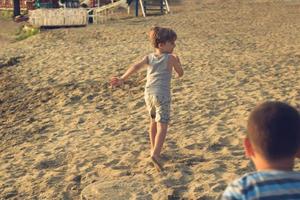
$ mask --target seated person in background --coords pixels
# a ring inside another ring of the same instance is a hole
[[[300,156],[300,114],[296,109],[284,103],[278,102],[265,102],[254,109],[251,113],[248,120],[247,130],[248,134],[244,141],[244,146],[246,154],[253,162],[257,170],[256,172],[248,173],[228,185],[221,198],[223,200],[294,200],[300,200],[300,172],[293,171],[294,163],[295,158]]]

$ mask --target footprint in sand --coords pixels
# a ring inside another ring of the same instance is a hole
[[[77,96],[73,96],[70,98],[70,102],[68,103],[73,104],[77,103],[81,100],[81,96],[75,95]]]
[[[93,99],[97,96],[99,95],[97,94],[92,94],[87,96],[87,100],[92,101],[93,101]]]
[[[86,120],[84,118],[80,117],[78,121],[78,124],[83,124]]]
[[[176,161],[179,163],[183,163],[187,166],[192,166],[196,165],[205,161],[204,157],[200,156],[196,156],[198,157],[193,157],[185,158],[181,160]]]
[[[222,144],[216,143],[211,143],[210,145],[209,143],[208,150],[211,151],[220,151],[224,146]]]
[[[53,125],[51,124],[47,124],[39,128],[37,132],[40,134],[44,134],[48,132],[48,130],[47,129],[51,127],[53,127]]]
[[[188,145],[183,148],[185,148],[189,150],[201,149],[205,146],[203,144],[199,143],[193,143],[195,144]]]
[[[43,169],[56,168],[62,165],[58,160],[43,160],[39,162],[36,166],[36,168],[41,170]]]
[[[108,162],[104,163],[104,165],[108,167],[113,166],[119,163],[121,161],[118,159],[114,159]]]
[[[14,189],[13,189],[9,191],[5,191],[3,195],[4,200],[5,199],[9,199],[14,197],[18,195],[18,191]]]

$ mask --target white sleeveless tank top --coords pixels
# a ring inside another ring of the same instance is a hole
[[[171,71],[168,67],[168,62],[169,54],[167,53],[163,54],[159,57],[158,57],[153,53],[149,55],[148,56],[148,63],[149,65],[147,69],[147,80],[145,90],[146,93],[151,94],[155,94],[159,95],[170,96],[170,91],[171,75]]]

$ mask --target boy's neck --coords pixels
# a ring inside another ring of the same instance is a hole
[[[155,50],[155,54],[157,55],[161,55],[167,52],[163,52],[161,49],[157,48]]]
[[[260,157],[261,158],[257,157],[254,159],[252,159],[254,163],[257,170],[258,171],[274,170],[285,171],[293,171],[294,163],[294,159],[290,158],[286,159],[282,159],[277,161],[269,161]]]

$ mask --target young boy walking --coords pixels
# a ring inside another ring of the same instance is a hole
[[[300,172],[293,171],[295,157],[299,157],[300,149],[300,116],[298,111],[289,105],[281,102],[266,102],[256,107],[253,111],[252,111],[248,120],[247,132],[248,131],[247,137],[244,141],[244,146],[246,154],[253,162],[257,170],[256,172],[249,173],[231,183],[226,189],[221,199],[224,200],[300,200]]]
[[[140,61],[132,66],[120,77],[112,77],[111,82],[111,86],[117,86],[123,84],[128,77],[145,66],[147,67],[147,79],[145,89],[145,101],[150,117],[150,128],[149,132],[151,148],[151,159],[156,168],[160,171],[162,168],[159,159],[163,144],[167,133],[168,123],[170,119],[170,110],[171,102],[170,85],[173,68],[179,78],[183,75],[183,70],[178,56],[172,53],[175,47],[175,42],[177,38],[176,34],[172,29],[159,27],[155,27],[150,30],[150,40],[154,48],[154,52],[146,56]]]

